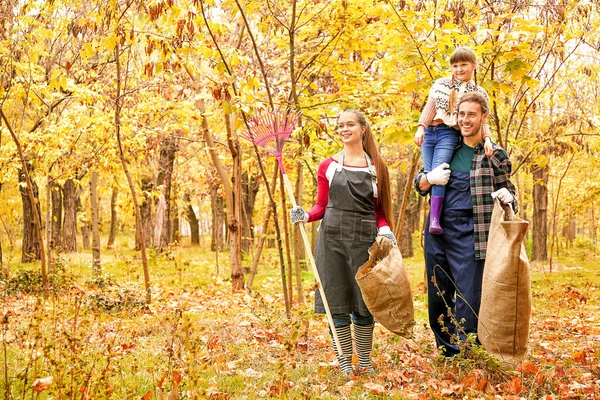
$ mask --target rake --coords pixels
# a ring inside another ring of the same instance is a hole
[[[284,165],[282,159],[282,152],[286,141],[289,137],[296,126],[300,115],[299,111],[289,110],[283,111],[277,111],[267,112],[248,121],[248,129],[240,133],[240,136],[248,140],[254,144],[267,150],[275,156],[279,164],[280,170],[282,174],[285,187],[293,207],[297,206],[293,190]],[[331,313],[320,278],[303,223],[298,224],[302,238],[318,287],[323,303],[330,328],[338,354],[342,355],[343,353],[334,325]]]

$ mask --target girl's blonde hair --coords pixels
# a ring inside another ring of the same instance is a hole
[[[461,46],[454,50],[450,57],[450,65],[461,62],[469,62],[477,65],[477,59],[475,54],[469,47]],[[454,88],[455,78],[454,74],[452,74],[452,88],[449,95],[449,112],[452,113],[456,104],[456,89]],[[475,68],[474,73],[474,80],[477,88],[477,71]]]
[[[386,164],[379,152],[372,133],[370,126],[366,120],[364,113],[355,109],[346,109],[341,113],[353,113],[357,118],[361,126],[366,127],[362,140],[363,149],[371,159],[375,167],[377,175],[377,188],[379,195],[377,199],[380,203],[384,212],[390,228],[393,232],[394,221],[393,218],[393,210],[390,186],[390,181],[388,169]]]

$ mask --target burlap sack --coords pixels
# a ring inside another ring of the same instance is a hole
[[[391,240],[383,237],[377,237],[376,241],[369,250],[370,257],[368,261],[359,268],[356,275],[356,279],[361,290],[365,303],[374,317],[376,321],[392,332],[404,337],[410,337],[414,324],[414,312],[412,296],[408,276],[404,267],[401,254],[397,246],[393,246]]]
[[[528,226],[528,222],[515,217],[511,207],[502,204],[496,199],[493,211],[487,247],[487,252],[484,270],[482,288],[482,299],[479,313],[478,336],[480,341],[487,351],[506,361],[518,361],[524,358],[527,352],[532,299],[531,295],[529,263],[523,242]]]

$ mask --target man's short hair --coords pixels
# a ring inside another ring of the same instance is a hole
[[[469,92],[471,93],[466,93],[461,96],[458,102],[457,108],[459,108],[462,103],[469,102],[478,103],[480,106],[483,115],[489,111],[489,107],[487,99],[482,93],[476,92]]]

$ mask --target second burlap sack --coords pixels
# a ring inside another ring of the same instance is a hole
[[[532,299],[531,294],[529,263],[523,242],[528,226],[528,222],[515,216],[511,207],[502,204],[497,199],[494,205],[487,247],[487,252],[483,276],[481,305],[479,313],[478,336],[481,343],[487,351],[506,361],[518,361],[523,359],[527,352]]]
[[[393,245],[390,239],[383,237],[377,237],[376,241],[369,250],[370,259],[357,270],[356,279],[361,290],[365,303],[377,322],[392,332],[407,338],[411,335],[414,324],[414,308],[409,279],[403,264],[402,256],[397,246]]]

